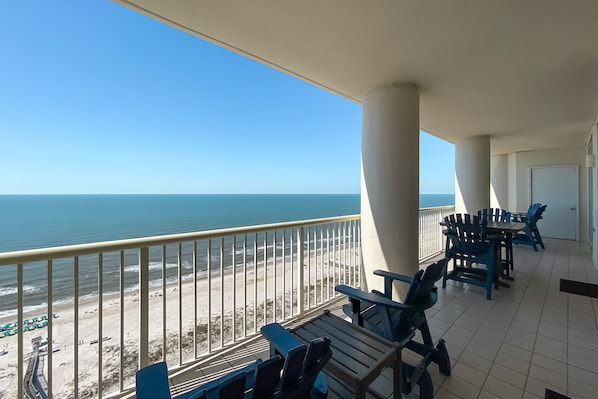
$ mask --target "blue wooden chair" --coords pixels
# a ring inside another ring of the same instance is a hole
[[[511,212],[503,209],[497,208],[487,208],[478,211],[478,216],[480,219],[488,221],[507,222],[511,221]]]
[[[275,356],[265,361],[259,360],[243,368],[230,373],[193,389],[185,393],[172,397],[170,391],[167,366],[165,362],[160,362],[144,367],[136,372],[136,399],[268,399],[273,397],[274,391],[277,387],[283,363],[281,356]]]
[[[419,396],[424,399],[433,397],[433,386],[427,367],[432,362],[437,364],[441,373],[451,375],[450,359],[443,338],[434,346],[425,314],[425,310],[433,306],[437,300],[437,289],[434,284],[444,275],[448,260],[443,259],[428,266],[425,270],[421,270],[411,277],[376,269],[373,274],[384,277],[384,292],[375,291],[368,293],[346,285],[340,285],[336,287],[336,291],[348,296],[350,303],[343,306],[343,310],[352,318],[353,323],[365,328],[389,340],[403,343],[404,347],[417,353],[422,356],[422,360],[415,366],[402,362],[402,392],[408,395],[417,384],[420,389]],[[403,303],[392,301],[392,288],[395,281],[410,284]],[[423,343],[415,341],[413,337],[414,331],[420,331]]]
[[[320,337],[313,339],[307,346],[278,323],[271,323],[260,328],[262,335],[270,342],[270,356],[281,355],[285,360],[282,376],[275,397],[289,399],[298,398],[326,399],[328,393],[328,387],[325,374],[321,371],[333,354],[330,348],[330,339],[326,337]]]
[[[443,288],[447,287],[445,282],[450,279],[483,287],[486,289],[487,300],[491,299],[493,285],[498,289],[497,251],[501,236],[488,236],[486,225],[487,220],[481,219],[477,215],[463,214],[454,214],[446,217],[444,221],[447,243],[445,257],[453,260],[453,270],[445,272],[443,279]],[[478,265],[485,265],[484,269]]]
[[[541,219],[547,205],[533,204],[538,206],[534,208],[533,213],[523,214],[516,214],[512,217],[514,221],[525,223],[525,228],[523,232],[515,234],[513,237],[513,243],[517,244],[530,245],[538,253],[538,244],[542,249],[546,249],[537,226],[537,222]]]

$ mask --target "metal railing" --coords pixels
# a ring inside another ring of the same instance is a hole
[[[445,216],[449,215],[455,212],[455,206],[443,206],[445,207],[423,208],[419,209],[419,258],[420,262],[436,255],[445,249],[445,238],[439,225]]]
[[[2,360],[14,365],[15,380],[0,393],[4,397],[22,397],[33,388],[23,383],[30,350],[29,341],[39,340],[38,335],[46,336],[44,371],[48,397],[118,397],[132,388],[136,369],[159,359],[166,359],[173,369],[189,364],[259,333],[259,328],[266,323],[300,318],[306,311],[320,306],[335,297],[334,285],[341,284],[360,285],[360,216],[340,217],[79,245],[5,253],[0,254],[0,264],[4,276],[13,281],[12,286],[3,281],[0,312],[13,307],[17,312],[0,324],[0,346],[9,348]],[[36,374],[26,384],[35,385]],[[42,313],[46,322],[44,326],[39,323]]]
[[[45,335],[39,350],[44,359],[37,374],[44,378],[48,397],[120,397],[132,390],[136,369],[164,358],[172,369],[182,368],[256,335],[263,324],[301,318],[306,311],[322,306],[336,297],[334,288],[338,283],[360,287],[361,263],[360,216],[339,217],[78,245],[4,253],[0,254],[0,270],[4,279],[0,293],[0,335],[0,346],[9,349],[2,359],[13,371],[14,380],[5,385],[0,396],[22,397],[33,388],[24,382],[30,351],[28,341],[38,341]],[[455,207],[420,209],[420,259],[432,256],[445,249],[438,222]],[[37,383],[35,375],[25,381],[29,384]],[[8,315],[7,309],[16,309],[16,313]]]

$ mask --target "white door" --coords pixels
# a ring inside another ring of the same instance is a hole
[[[576,240],[578,228],[578,166],[557,166],[553,167],[537,167],[531,168],[531,203],[537,202],[548,205],[541,219],[537,224],[542,237]]]

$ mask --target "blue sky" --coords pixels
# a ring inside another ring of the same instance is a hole
[[[0,194],[82,193],[360,193],[360,173],[361,106],[141,15],[107,0],[37,2],[7,1],[0,3],[0,122]],[[454,193],[454,145],[422,133],[420,147],[420,193]]]

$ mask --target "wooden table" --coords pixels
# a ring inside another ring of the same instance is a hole
[[[391,367],[393,371],[393,390],[395,399],[401,399],[401,352],[402,346],[398,343],[389,341],[376,335],[365,329],[352,324],[332,314],[327,309],[323,314],[289,331],[303,342],[308,342],[317,337],[327,336],[331,341],[332,357],[328,362],[324,369],[328,377],[329,389],[340,397],[346,397],[353,396],[358,399],[365,398],[367,389],[386,367]],[[376,397],[385,398],[371,389],[367,393]]]

